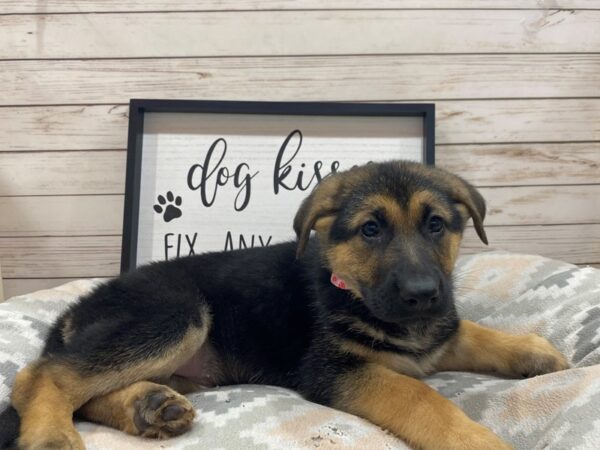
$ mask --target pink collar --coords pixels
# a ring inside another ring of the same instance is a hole
[[[339,277],[339,276],[332,272],[330,280],[332,284],[338,288],[343,290],[347,290],[348,289],[345,281]]]

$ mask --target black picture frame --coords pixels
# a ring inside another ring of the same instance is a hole
[[[136,264],[141,172],[141,163],[143,144],[144,118],[145,113],[208,113],[239,114],[335,116],[372,116],[421,117],[423,121],[423,161],[429,165],[435,165],[435,104],[427,103],[410,104],[406,103],[389,104],[371,103],[294,102],[217,101],[183,100],[130,99],[127,153],[125,192],[121,260],[121,273],[134,269]]]

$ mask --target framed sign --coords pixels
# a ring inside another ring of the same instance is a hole
[[[329,173],[372,161],[407,159],[434,165],[434,104],[365,104],[343,103],[131,100],[130,106],[125,205],[121,270],[126,271],[148,262],[199,253],[269,245],[295,238],[292,223],[297,208],[318,182]]]

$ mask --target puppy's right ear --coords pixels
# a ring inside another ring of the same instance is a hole
[[[323,179],[313,191],[302,203],[294,218],[294,229],[298,239],[296,257],[300,257],[303,253],[306,247],[312,229],[324,229],[318,224],[330,224],[339,210],[339,199],[342,192],[342,176],[339,174],[333,174]]]

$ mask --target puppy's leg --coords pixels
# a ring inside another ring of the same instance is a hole
[[[458,407],[421,381],[395,372],[377,364],[367,364],[359,369],[338,378],[336,398],[333,403],[334,407],[364,418],[390,431],[416,448],[432,450],[456,450],[460,449],[495,450],[503,450],[511,448],[491,431],[468,418]]]
[[[74,395],[62,389],[62,384],[57,385],[55,381],[56,377],[60,378],[62,382],[71,383],[78,378],[76,373],[60,366],[48,367],[44,360],[28,366],[17,374],[11,397],[12,403],[21,418],[19,448],[26,449],[59,449],[63,448],[80,450],[85,448],[83,442],[74,427],[72,420]]]
[[[534,376],[569,368],[569,364],[563,355],[545,339],[534,334],[524,335],[513,335],[485,327],[462,319],[457,334],[449,344],[448,349],[436,365],[437,371],[448,370],[482,372],[493,372],[516,378]]]
[[[144,339],[140,340],[135,325],[128,329],[131,342],[125,336],[119,341],[104,340],[87,334],[89,348],[87,352],[75,353],[76,349],[70,352],[67,344],[60,355],[48,354],[39,361],[27,367],[17,375],[11,400],[21,419],[19,446],[24,449],[46,449],[51,448],[84,449],[83,443],[72,423],[72,414],[94,397],[103,395],[142,380],[166,378],[191,357],[204,341],[208,332],[208,318],[205,313],[203,320],[195,318],[196,324],[188,323],[178,336],[166,345],[161,324],[163,317],[157,316],[157,323],[138,325],[144,334]],[[173,410],[168,413],[159,407],[165,402],[159,402],[158,409],[169,416]],[[147,397],[149,402],[155,398]],[[72,339],[76,342],[76,333]]]
[[[89,401],[76,413],[85,419],[112,427],[134,435],[156,438],[167,438],[181,434],[191,427],[195,414],[194,410],[191,404],[186,398],[167,386],[151,382],[141,381],[105,395],[96,397]]]

